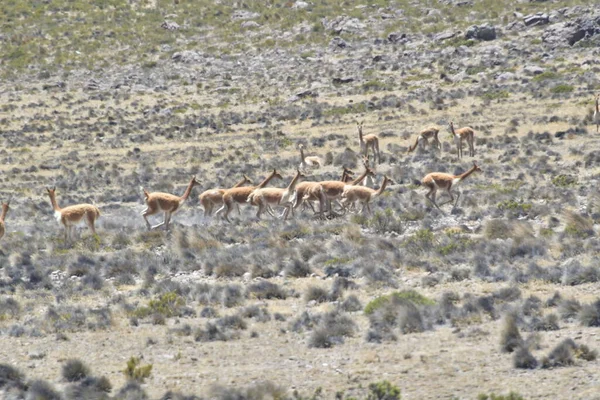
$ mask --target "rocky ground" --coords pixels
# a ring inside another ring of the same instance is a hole
[[[5,235],[0,241],[0,397],[9,399],[278,398],[396,398],[443,398],[476,399],[495,393],[512,398],[597,398],[600,301],[597,295],[600,209],[600,137],[593,122],[594,98],[600,90],[600,8],[583,1],[523,1],[337,2],[177,2],[112,0],[90,5],[85,2],[3,2],[0,7],[2,53],[0,95],[1,172],[0,200],[10,202]],[[365,134],[378,134],[383,162],[376,167],[376,187],[386,174],[396,182],[372,203],[373,215],[350,214],[323,222],[305,210],[286,223],[266,216],[258,222],[253,207],[245,206],[230,224],[204,214],[197,197],[205,189],[233,186],[245,173],[257,183],[275,167],[284,178],[271,184],[286,187],[299,164],[298,144],[327,161],[325,167],[306,173],[309,180],[339,179],[343,165],[361,173],[356,121],[364,121]],[[146,231],[140,212],[145,208],[140,188],[182,194],[192,174],[202,183],[174,217],[172,231]],[[74,244],[65,243],[45,192],[56,185],[59,204],[94,203],[101,209],[97,237],[82,227]],[[429,172],[463,173],[475,162],[482,168],[462,183],[458,208],[431,209],[418,182]],[[475,155],[459,160],[448,130],[449,122],[475,129]],[[440,127],[441,152],[424,146],[406,154],[421,128]]]

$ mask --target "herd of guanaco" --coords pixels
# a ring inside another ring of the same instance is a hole
[[[353,180],[353,172],[344,167],[340,181],[300,182],[306,177],[303,171],[323,166],[324,162],[319,156],[304,156],[304,145],[299,145],[301,162],[294,176],[286,188],[265,187],[273,179],[284,179],[275,169],[257,186],[243,186],[253,182],[246,175],[233,187],[226,189],[221,188],[205,190],[199,197],[205,217],[211,216],[215,208],[219,207],[215,214],[230,222],[229,216],[235,205],[239,213],[239,205],[248,204],[257,207],[256,217],[260,219],[265,210],[273,217],[287,219],[300,206],[309,207],[316,213],[313,203],[318,203],[318,214],[321,219],[326,211],[330,216],[339,215],[332,209],[332,201],[336,202],[342,212],[351,211],[357,212],[357,204],[361,205],[360,213],[366,212],[371,213],[370,203],[386,189],[387,185],[395,183],[385,175],[378,190],[363,185],[367,179],[373,179],[375,173],[369,165],[369,149],[373,154],[375,165],[381,163],[378,136],[373,134],[363,135],[363,122],[357,122],[357,129],[364,166],[364,172]],[[192,177],[183,195],[179,196],[161,192],[149,192],[143,189],[146,205],[142,215],[149,230],[164,226],[168,231],[172,215],[177,211],[190,195],[194,186],[199,185],[196,177]],[[440,206],[453,201],[456,208],[461,193],[454,193],[452,189],[474,172],[482,171],[474,161],[473,166],[463,174],[455,175],[438,172],[429,173],[419,183],[429,191],[425,194],[426,199],[441,212]],[[64,237],[66,242],[72,240],[75,226],[84,221],[95,235],[95,223],[101,213],[97,206],[89,204],[79,204],[63,208],[59,207],[56,198],[55,188],[47,189],[56,220],[64,226]],[[452,121],[449,125],[451,138],[456,143],[458,159],[463,157],[463,145],[466,141],[471,158],[475,155],[474,142],[474,129],[467,127],[456,129]],[[440,151],[442,147],[438,136],[439,128],[431,127],[420,131],[413,146],[408,145],[408,153],[412,152],[420,145],[431,145]],[[595,106],[592,120],[598,133],[600,129],[600,93],[595,98]],[[5,235],[5,221],[9,208],[10,201],[2,204],[2,210],[0,214],[0,239]],[[164,221],[152,226],[146,217],[159,213],[164,212]],[[438,191],[447,193],[449,200],[441,204],[436,203],[436,195]],[[273,210],[275,206],[284,207],[283,212],[278,217]]]

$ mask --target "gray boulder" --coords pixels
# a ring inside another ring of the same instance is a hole
[[[489,41],[497,39],[497,35],[495,27],[488,24],[478,26],[474,25],[468,28],[465,34],[465,39],[476,39],[478,40]]]
[[[600,34],[600,16],[596,15],[597,16],[581,17],[572,21],[568,21],[551,25],[542,33],[542,41],[554,47],[562,47],[571,46],[583,39],[592,37]]]
[[[548,14],[540,12],[539,13],[533,14],[528,15],[523,18],[523,20],[526,26],[531,26],[544,25],[549,23],[550,21]]]

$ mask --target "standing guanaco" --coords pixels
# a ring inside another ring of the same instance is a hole
[[[64,208],[60,208],[57,203],[56,198],[55,187],[51,189],[47,187],[47,191],[54,211],[55,219],[64,226],[65,232],[65,242],[69,242],[72,238],[75,226],[85,219],[85,221],[94,236],[96,234],[95,227],[95,222],[100,215],[100,211],[97,206],[89,204],[81,204],[69,206]]]
[[[368,157],[368,152],[370,148],[374,154],[374,158],[376,158],[376,163],[379,164],[381,163],[379,146],[379,140],[377,136],[373,134],[363,136],[363,127],[364,121],[360,122],[357,122],[357,128],[359,136],[360,148],[364,155],[364,156]]]
[[[453,122],[450,122],[451,135],[457,146],[457,154],[459,159],[462,158],[462,152],[463,141],[467,142],[469,149],[469,156],[474,156],[475,153],[474,148],[474,130],[469,127],[465,127],[455,130],[454,127]]]
[[[5,232],[5,219],[9,209],[9,202],[6,203],[2,203],[2,211],[0,215],[0,239],[4,236]]]

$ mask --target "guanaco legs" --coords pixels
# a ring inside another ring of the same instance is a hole
[[[467,171],[459,175],[452,175],[450,174],[437,172],[431,173],[425,176],[422,181],[422,185],[428,188],[429,190],[425,196],[437,209],[441,211],[440,206],[452,202],[454,202],[453,209],[455,208],[460,197],[460,192],[458,192],[455,203],[452,189],[455,187],[474,172],[482,170],[473,161],[473,166]],[[449,200],[439,205],[436,202],[436,194],[438,190],[442,191],[446,191],[450,198]]]
[[[290,183],[285,189],[277,188],[264,188],[256,189],[248,198],[247,202],[259,206],[256,216],[259,220],[261,215],[266,208],[271,216],[276,217],[269,206],[274,205],[284,206],[285,209],[280,217],[287,218],[291,209],[296,201],[296,187],[300,180],[306,177],[298,170]]]
[[[363,127],[364,121],[362,122],[357,122],[357,128],[359,136],[360,148],[364,155],[364,156],[368,157],[369,147],[374,154],[374,158],[376,158],[376,163],[379,164],[381,163],[379,146],[379,140],[377,136],[373,134],[363,136]]]
[[[381,195],[388,184],[393,184],[394,182],[386,176],[385,176],[379,189],[377,190],[362,186],[346,186],[342,194],[342,205],[347,208],[351,205],[357,202],[361,202],[363,206],[359,213],[361,213],[367,210],[369,214],[371,214],[370,203],[373,199]]]
[[[599,93],[596,97],[595,102],[595,110],[593,116],[593,120],[596,125],[597,129],[597,133],[599,132],[600,124],[600,95]]]
[[[332,209],[331,204],[331,200],[338,199],[342,194],[347,185],[353,186],[358,184],[368,175],[374,175],[373,171],[369,168],[365,166],[365,171],[357,178],[348,184],[338,181],[323,181],[319,183],[322,188],[326,198],[327,204],[327,210],[330,216],[334,216],[335,214]],[[304,200],[307,200],[306,194]]]
[[[75,226],[84,220],[93,234],[96,235],[95,226],[95,222],[100,215],[100,209],[94,205],[88,204],[82,204],[74,205],[63,208],[59,207],[56,200],[55,188],[49,189],[48,187],[47,190],[56,220],[64,226],[65,232],[65,242],[69,242],[72,238]]]
[[[148,230],[155,229],[164,225],[168,232],[170,220],[172,216],[188,198],[194,186],[199,185],[199,184],[194,175],[191,179],[184,193],[181,197],[168,193],[156,192],[150,193],[143,189],[144,194],[147,207],[143,210],[142,215],[146,223]],[[164,221],[152,227],[147,218],[149,215],[153,215],[161,211],[164,211]]]
[[[457,146],[458,159],[462,158],[462,150],[463,142],[466,141],[468,145],[469,149],[469,156],[474,156],[475,153],[474,148],[474,130],[469,127],[465,127],[455,130],[454,127],[453,122],[450,122],[451,135]]]
[[[223,205],[216,213],[216,215],[221,215],[224,211],[224,218],[227,222],[231,222],[229,219],[229,213],[230,213],[234,203],[240,204],[244,204],[247,202],[248,198],[253,191],[257,189],[260,189],[266,186],[270,180],[276,177],[282,179],[281,175],[274,169],[271,174],[264,179],[257,187],[239,187],[226,190],[223,195]]]
[[[300,170],[304,171],[308,169],[315,169],[323,166],[324,162],[320,157],[316,156],[312,156],[304,157],[304,145],[299,144],[300,155],[301,161],[299,168]]]
[[[432,145],[441,151],[441,143],[438,137],[439,129],[435,127],[431,127],[421,131],[418,136],[413,146],[409,145],[408,152],[409,153],[413,152],[417,147],[420,143],[424,143],[425,145],[429,145],[429,140],[433,141]]]
[[[320,205],[320,214],[322,215],[324,206],[326,201],[325,196],[319,183],[320,182],[302,182],[296,185],[296,200],[291,210],[293,216],[294,214],[294,210],[302,205],[306,206],[307,203],[315,214],[316,212],[312,204],[313,201],[318,201]],[[347,182],[352,179],[354,172],[344,167],[340,181],[343,182]]]
[[[205,191],[199,195],[199,200],[202,205],[204,209],[204,216],[207,217],[212,215],[213,210],[215,206],[219,206],[219,207],[223,205],[223,195],[227,189],[210,189]],[[232,188],[236,188],[242,186],[247,183],[253,183],[245,174],[242,180],[235,184]],[[238,210],[239,213],[239,207]]]
[[[5,203],[2,203],[2,211],[0,215],[0,239],[4,236],[5,232],[5,219],[9,209],[9,202]]]

